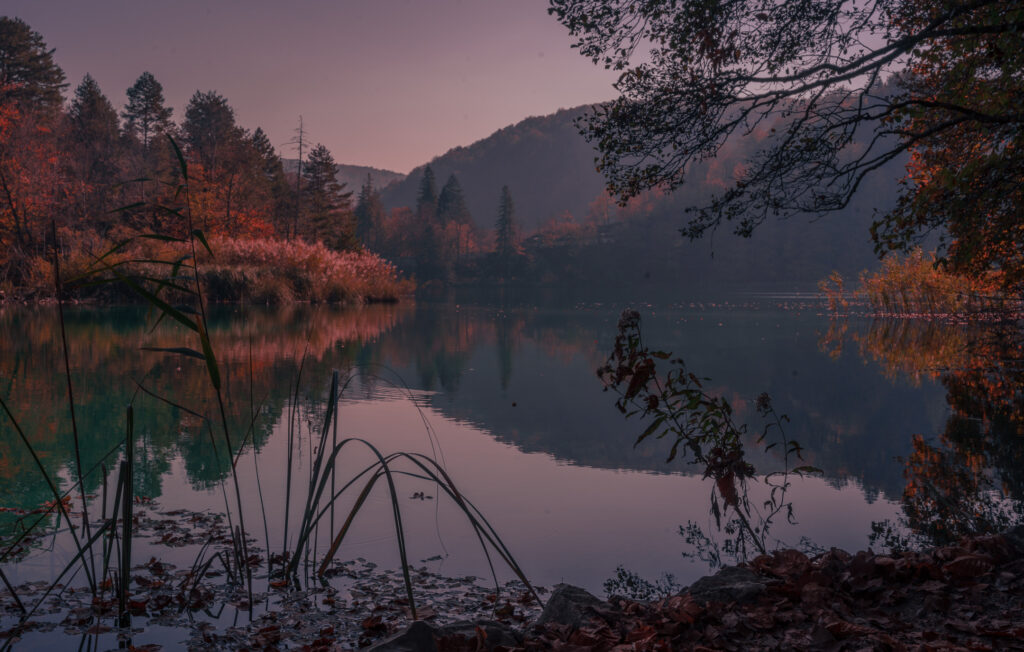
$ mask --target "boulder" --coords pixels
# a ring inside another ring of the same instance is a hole
[[[555,623],[580,627],[602,612],[606,613],[614,608],[610,605],[581,588],[566,584],[557,584],[545,606],[543,612],[535,624],[540,625]]]
[[[744,602],[755,598],[763,592],[767,584],[767,580],[748,569],[731,566],[727,566],[713,575],[704,577],[698,580],[682,593],[688,593],[699,602]]]
[[[478,622],[462,621],[439,627],[432,626],[423,621],[415,621],[403,630],[365,649],[369,652],[436,652],[438,648],[438,641],[453,643],[471,642],[477,650],[478,628],[484,633],[481,650],[493,650],[496,646],[517,647],[523,645],[523,636],[507,625],[496,621],[483,620]]]
[[[366,650],[374,652],[437,652],[438,648],[435,639],[435,632],[432,627],[422,621],[415,621],[403,630],[370,646]]]
[[[485,637],[483,641],[483,649],[490,651],[497,646],[503,646],[511,648],[523,646],[523,636],[506,624],[496,621],[482,620],[480,621],[460,621],[435,629],[435,635],[439,638],[454,638],[460,641],[478,641],[478,628],[482,631]]]

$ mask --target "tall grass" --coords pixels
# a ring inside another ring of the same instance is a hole
[[[818,286],[828,300],[830,309],[834,312],[847,308],[850,299],[864,301],[875,311],[892,315],[930,314],[958,314],[999,309],[1005,305],[1006,297],[1002,289],[1000,273],[994,271],[979,277],[958,275],[946,270],[934,253],[926,253],[917,248],[905,256],[889,255],[883,260],[881,268],[875,272],[861,272],[857,288],[845,290],[843,277],[835,271]]]
[[[402,277],[394,265],[371,251],[334,251],[322,243],[270,238],[241,238],[220,237],[209,239],[210,250],[203,247],[196,251],[200,269],[200,289],[208,301],[279,305],[297,302],[352,304],[396,301],[414,290],[413,282]],[[138,295],[121,283],[107,283],[114,278],[105,268],[110,266],[141,277],[162,276],[168,261],[189,259],[193,253],[186,238],[163,240],[140,234],[126,234],[123,239],[112,242],[93,235],[82,236],[65,230],[58,230],[58,241],[75,243],[54,252],[65,277],[77,281],[65,291],[66,298],[113,302],[133,300]],[[55,297],[55,270],[53,257],[30,256],[21,264],[25,269],[21,285],[7,289],[8,296],[40,299]]]
[[[221,484],[230,533],[230,552],[206,557],[207,545],[199,553],[188,581],[195,587],[217,559],[225,566],[230,581],[244,585],[252,605],[254,556],[249,553],[246,509],[252,505],[242,497],[238,467],[260,411],[250,405],[251,421],[245,433],[232,433],[218,359],[211,342],[206,308],[210,286],[206,263],[230,270],[252,264],[320,270],[316,288],[357,287],[363,298],[385,298],[385,290],[375,285],[374,273],[387,265],[370,253],[347,256],[331,253],[321,246],[295,243],[284,258],[269,258],[276,249],[261,241],[228,244],[222,256],[193,224],[188,169],[184,156],[172,139],[183,179],[177,193],[183,202],[177,207],[153,207],[188,225],[185,235],[143,234],[124,240],[97,256],[71,282],[77,287],[98,287],[116,282],[142,298],[156,311],[155,325],[167,319],[185,327],[191,341],[184,346],[143,347],[152,352],[202,360],[214,409],[205,413],[190,409],[169,397],[143,392],[198,417],[218,455],[222,450],[231,472]],[[301,365],[289,428],[282,573],[288,584],[297,585],[299,564],[317,565],[317,576],[322,578],[378,481],[383,478],[387,487],[407,596],[414,619],[416,611],[396,478],[406,477],[433,482],[462,512],[479,540],[493,573],[492,552],[529,587],[529,581],[491,525],[461,493],[446,470],[429,456],[405,453],[384,454],[366,439],[347,438],[337,442],[338,410],[343,389],[338,372],[334,374],[307,485],[297,498],[301,505],[294,546],[288,537],[293,482],[294,410],[297,404]],[[130,626],[127,608],[132,552],[133,407],[128,407],[124,441],[91,470],[82,469],[70,362],[64,338],[64,367],[76,454],[75,479],[71,490],[82,493],[83,537],[69,527],[76,553],[51,586],[52,591],[76,566],[84,571],[94,596],[107,584],[117,587],[119,602],[118,627]],[[112,508],[107,516],[107,492],[103,491],[102,514],[95,529],[90,527],[84,479],[104,466],[119,449],[123,450]],[[0,405],[51,489],[53,508],[70,524],[67,495],[62,494],[1,396]],[[357,445],[371,452],[373,463],[337,484],[342,453]],[[332,518],[337,504],[359,490],[342,525],[336,529]],[[55,252],[52,273],[59,304],[64,299],[60,256]],[[321,557],[316,546],[322,527],[330,544]],[[22,605],[25,619],[43,602],[41,598],[31,609]],[[113,557],[119,562],[116,575],[108,560]],[[18,604],[22,604],[14,587],[8,587]],[[96,546],[102,563],[96,572]],[[0,564],[6,559],[13,545],[0,556]]]

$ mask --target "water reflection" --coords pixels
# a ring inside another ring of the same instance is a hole
[[[703,304],[646,309],[644,320],[647,340],[686,359],[688,366],[713,379],[709,390],[727,397],[743,420],[754,420],[753,398],[768,391],[778,412],[788,415],[787,435],[804,445],[806,462],[823,469],[825,481],[845,500],[856,494],[865,514],[878,497],[902,498],[903,518],[893,532],[916,532],[935,540],[999,525],[1005,498],[1019,499],[1022,486],[1022,341],[1016,325],[866,321],[830,322],[805,306]],[[606,358],[622,305],[514,306],[453,303],[377,306],[347,312],[304,305],[280,310],[220,306],[211,313],[211,334],[222,368],[231,432],[248,434],[244,450],[269,451],[293,404],[301,422],[319,423],[331,370],[351,370],[345,399],[361,404],[369,427],[386,430],[396,386],[409,385],[419,406],[474,435],[574,466],[665,474],[691,471],[684,465],[665,465],[665,451],[654,445],[632,448],[637,425],[623,421],[593,372]],[[116,462],[126,404],[136,404],[136,493],[153,497],[183,493],[169,484],[178,464],[190,489],[209,488],[227,474],[227,451],[216,451],[203,421],[152,396],[162,396],[203,415],[213,399],[200,361],[142,351],[140,347],[181,347],[187,336],[174,324],[153,325],[144,311],[135,308],[69,310],[68,339],[86,467]],[[73,459],[62,369],[59,327],[53,310],[13,308],[0,310],[0,389],[50,472],[66,479]],[[0,507],[29,511],[51,497],[8,422],[0,422]],[[707,512],[706,492],[692,497],[692,515],[665,513],[656,516],[668,529]],[[750,456],[759,470],[771,471],[775,458]],[[100,492],[101,472],[90,475],[85,489]],[[819,510],[795,501],[799,519]],[[994,501],[992,510],[970,501],[972,496]]]
[[[913,451],[903,459],[905,484],[901,495],[902,517],[897,521],[877,524],[876,538],[892,546],[951,544],[963,536],[999,532],[1024,519],[1024,335],[1015,321],[987,322],[958,322],[910,320],[875,320],[865,328],[853,329],[845,322],[835,321],[822,341],[822,347],[838,356],[845,344],[854,343],[861,356],[880,364],[888,377],[912,382],[937,381],[945,388],[949,411],[943,428],[933,438],[929,432],[917,432],[912,437]]]
[[[181,456],[194,486],[210,486],[227,473],[227,451],[216,452],[203,421],[157,396],[202,415],[208,413],[213,399],[200,360],[143,351],[141,347],[177,347],[187,342],[182,328],[169,323],[154,329],[151,316],[138,308],[73,309],[67,312],[67,337],[84,469],[94,469],[86,478],[85,491],[98,492],[104,475],[101,465],[114,466],[123,437],[125,407],[136,404],[136,495],[158,497],[162,492],[161,480],[173,458]],[[379,305],[345,313],[344,320],[307,305],[279,311],[217,308],[211,312],[210,331],[224,380],[229,426],[233,433],[249,433],[245,439],[259,449],[281,416],[302,362],[314,373],[355,362],[357,349],[349,345],[373,341],[399,321],[406,308]],[[0,310],[0,392],[51,476],[65,477],[74,456],[59,326],[55,309],[34,308]],[[4,496],[4,508],[29,510],[52,497],[31,456],[18,439],[10,421],[0,419],[0,496]],[[319,397],[302,394],[307,403]],[[258,410],[262,417],[253,421],[253,410]]]

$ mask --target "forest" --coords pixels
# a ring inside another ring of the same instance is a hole
[[[296,145],[302,156],[302,169],[287,175],[281,158],[262,129],[249,129],[237,124],[233,107],[216,91],[196,91],[176,123],[173,108],[166,106],[160,81],[145,71],[125,93],[126,102],[117,109],[90,75],[84,76],[65,105],[62,93],[69,85],[42,36],[17,17],[0,17],[0,271],[0,293],[10,298],[43,298],[54,294],[53,257],[59,255],[68,279],[92,270],[112,249],[144,259],[165,254],[157,244],[133,241],[140,233],[179,238],[189,234],[181,212],[180,180],[188,174],[190,210],[194,212],[196,225],[223,255],[205,269],[211,298],[276,303],[294,300],[331,301],[393,300],[411,287],[387,261],[365,249],[359,239],[351,192],[336,181],[336,162],[326,146],[304,142],[300,123]],[[80,287],[77,295],[94,296],[98,290]],[[268,258],[287,263],[281,268],[268,264]],[[129,295],[99,297],[124,301]],[[136,252],[123,249],[130,239]]]
[[[823,649],[1001,649],[1024,637],[1024,379],[1021,113],[1024,10],[1018,1],[905,0],[547,0],[539,14],[560,30],[558,43],[617,78],[603,99],[521,119],[503,115],[464,143],[400,173],[317,141],[322,128],[297,114],[287,143],[269,135],[285,123],[241,124],[249,108],[202,88],[173,108],[155,74],[141,71],[120,97],[87,74],[73,86],[43,35],[20,18],[0,17],[0,333],[0,605],[0,650],[80,641],[79,648],[528,650]],[[430,57],[406,32],[389,44],[400,57],[353,57],[389,83],[415,88],[398,106],[414,111],[451,71],[402,78],[411,57],[443,61],[449,44],[432,39]],[[375,42],[394,36],[400,18],[432,38],[421,4],[377,15]],[[376,149],[401,125],[377,105],[379,123],[336,120],[333,129],[371,133]],[[430,8],[458,19],[478,8],[453,0]],[[348,7],[319,8],[335,28],[348,27]],[[491,58],[485,76],[513,81]],[[240,35],[221,22],[216,40]],[[482,20],[471,37],[488,42]]]
[[[2,53],[6,64],[0,132],[0,290],[6,298],[42,298],[53,295],[52,256],[59,251],[67,277],[86,271],[104,251],[143,232],[179,236],[187,230],[181,220],[160,209],[181,201],[174,196],[181,173],[173,148],[178,144],[186,160],[197,226],[226,254],[205,267],[211,299],[262,303],[394,298],[420,284],[558,286],[599,282],[610,286],[669,285],[684,277],[692,288],[763,286],[808,289],[834,269],[850,275],[876,264],[866,235],[871,210],[892,208],[883,198],[890,197],[903,163],[897,160],[879,174],[865,197],[832,219],[811,226],[809,213],[762,230],[755,239],[690,243],[677,236],[680,214],[727,184],[768,130],[726,145],[715,162],[696,166],[691,174],[700,181],[675,194],[653,188],[620,205],[607,195],[590,148],[575,126],[590,108],[580,107],[522,121],[468,146],[455,148],[406,174],[336,163],[335,155],[322,145],[311,143],[300,118],[284,156],[262,129],[240,126],[227,99],[215,91],[195,91],[177,122],[158,79],[144,71],[125,93],[125,102],[117,108],[90,75],[80,81],[65,104],[62,94],[69,86],[43,36],[19,19],[3,18]],[[324,286],[315,280],[326,269],[374,270],[375,289],[351,286],[352,272]],[[287,275],[234,255],[233,251],[285,252]],[[76,288],[76,296],[117,302],[131,298],[107,288]],[[162,255],[151,242],[140,245],[142,258]],[[643,269],[617,262],[641,257],[647,262]]]

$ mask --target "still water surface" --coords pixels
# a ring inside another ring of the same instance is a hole
[[[296,476],[306,477],[321,423],[332,369],[350,379],[341,399],[339,437],[363,436],[383,451],[423,452],[434,456],[497,530],[533,582],[546,586],[563,580],[598,592],[619,564],[653,580],[668,571],[684,584],[707,572],[707,565],[682,556],[692,551],[678,530],[691,520],[721,542],[709,512],[710,486],[685,462],[665,463],[668,445],[656,440],[632,447],[642,423],[624,419],[594,373],[611,348],[622,303],[578,305],[418,303],[347,310],[301,306],[278,310],[223,306],[213,311],[211,331],[225,381],[230,427],[239,442],[254,427],[239,462],[248,526],[262,547],[282,548],[289,418],[297,427],[292,459]],[[894,323],[859,318],[831,321],[820,303],[797,298],[747,297],[725,302],[640,305],[647,343],[684,357],[690,370],[709,378],[707,388],[728,398],[754,433],[763,427],[751,405],[760,392],[769,392],[778,412],[788,415],[787,436],[803,444],[805,461],[822,469],[821,476],[795,480],[788,497],[794,505],[795,524],[778,523],[771,535],[793,546],[805,538],[820,547],[866,548],[874,521],[928,528],[908,516],[907,489],[942,472],[929,467],[922,480],[907,470],[928,462],[931,448],[961,407],[950,407],[948,370],[963,354],[975,325]],[[152,316],[137,308],[69,310],[67,333],[84,467],[116,463],[126,404],[135,404],[137,494],[156,498],[164,508],[224,510],[220,484],[228,469],[201,420],[154,397],[159,396],[201,414],[212,410],[213,400],[201,361],[140,349],[189,345],[186,331],[166,323],[151,331]],[[67,481],[73,461],[57,316],[53,308],[9,308],[0,311],[0,396],[6,401],[50,469]],[[487,564],[463,518],[426,483],[405,477],[399,487],[412,557],[450,576],[487,575]],[[0,423],[0,500],[5,508],[32,509],[50,496],[7,421]],[[387,496],[379,490],[339,555],[394,566],[397,560]],[[14,583],[46,575],[53,561],[39,556],[9,567]],[[750,457],[761,473],[780,468],[780,459],[754,450]],[[991,455],[981,457],[976,473],[998,477]],[[356,456],[342,465],[352,473],[369,460]],[[100,491],[101,472],[90,475],[89,491]]]

